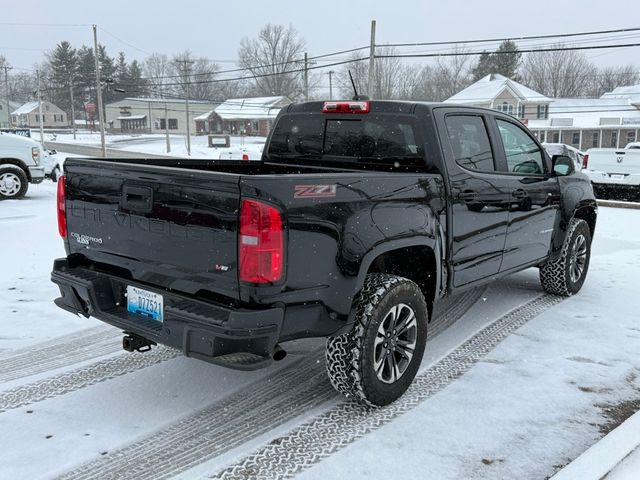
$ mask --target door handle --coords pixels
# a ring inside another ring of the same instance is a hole
[[[460,192],[458,195],[458,199],[462,200],[466,202],[471,202],[476,201],[478,196],[477,192],[469,190],[465,190],[467,191]]]
[[[511,192],[513,197],[517,199],[523,199],[527,197],[528,195],[526,191],[522,189],[516,189]]]

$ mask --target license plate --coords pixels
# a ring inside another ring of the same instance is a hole
[[[146,290],[131,286],[127,286],[127,310],[130,312],[144,315],[156,321],[161,322],[163,321],[163,296]]]
[[[610,178],[616,180],[623,180],[625,179],[625,175],[621,174],[610,174]]]

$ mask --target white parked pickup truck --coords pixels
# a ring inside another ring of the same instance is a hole
[[[590,178],[597,196],[607,191],[622,193],[628,193],[636,196],[640,195],[640,142],[634,142],[627,145],[624,149],[602,148],[589,149],[583,161],[583,172]]]
[[[45,176],[45,170],[42,162],[47,153],[38,142],[28,138],[13,134],[0,132],[0,199],[15,199],[23,197],[27,193],[29,183],[37,184],[42,182]]]

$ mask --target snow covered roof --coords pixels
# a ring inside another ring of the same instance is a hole
[[[211,110],[194,118],[195,121],[202,121],[207,120],[210,118],[211,114],[215,113],[215,110]]]
[[[36,109],[37,109],[39,105],[37,101],[32,101],[34,102],[29,102],[24,104],[12,112],[11,115],[21,115],[28,114],[32,112]]]
[[[626,125],[640,125],[640,109],[629,103],[627,98],[597,98],[593,99],[577,98],[560,98],[552,101],[549,105],[549,119],[544,120],[530,119],[528,124],[529,128],[569,127],[580,128],[596,128]]]
[[[640,84],[635,85],[621,87],[618,87],[613,90],[602,95],[602,99],[609,98],[624,98],[629,99],[630,103],[635,104],[640,103]]]
[[[163,98],[141,97],[128,97],[123,100],[119,100],[111,103],[120,103],[124,101],[146,103],[160,103],[185,104],[186,99],[174,98]],[[189,100],[189,104],[212,104],[216,102],[214,102],[203,100]]]
[[[270,119],[275,118],[282,107],[287,105],[292,102],[286,97],[282,96],[276,96],[272,97],[265,97],[243,98],[230,99],[224,102],[214,110],[216,114],[225,120],[248,119]]]
[[[500,74],[489,74],[456,94],[444,101],[448,103],[475,104],[492,101],[497,97],[506,89],[510,90],[521,102],[528,102],[547,103],[553,100],[531,89]]]
[[[121,121],[124,120],[141,120],[146,118],[146,115],[131,115],[127,116],[120,116],[116,119]]]

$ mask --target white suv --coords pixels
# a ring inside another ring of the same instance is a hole
[[[0,199],[15,199],[23,197],[27,191],[29,183],[37,184],[42,182],[45,176],[45,170],[42,162],[47,154],[40,144],[32,139],[9,133],[0,133]]]

